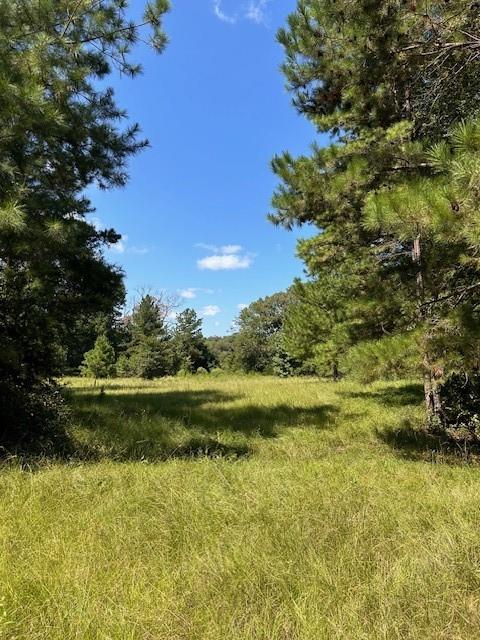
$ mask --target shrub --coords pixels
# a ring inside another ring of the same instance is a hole
[[[203,367],[198,367],[196,371],[196,374],[199,375],[203,375],[208,374],[208,370]]]
[[[218,367],[214,367],[210,372],[210,375],[217,377],[221,376],[224,372],[222,368]]]
[[[135,344],[129,349],[130,357],[129,361],[133,375],[145,379],[152,379],[173,374],[172,354],[170,340],[161,340],[154,336],[144,336]]]
[[[26,383],[10,377],[0,378],[0,447],[2,456],[8,453],[41,453],[46,455],[60,452],[66,449],[68,440],[65,429],[65,425],[68,421],[68,413],[59,386],[52,382],[32,382]]]
[[[293,376],[297,374],[299,362],[285,351],[281,347],[273,357],[272,362],[272,370],[273,374],[279,377],[285,378]]]
[[[93,378],[106,378],[113,377],[116,371],[115,366],[115,353],[113,347],[105,335],[99,335],[92,350],[88,351],[85,355],[81,370],[83,376]]]
[[[480,372],[471,376],[456,374],[451,375],[441,387],[440,392],[442,403],[442,413],[437,428],[442,430],[451,440],[465,444],[480,445]]]
[[[416,342],[416,336],[414,332],[405,334],[394,335],[377,340],[373,340],[361,342],[350,349],[342,360],[341,365],[342,370],[358,380],[367,383],[377,380],[394,380],[408,377],[418,373],[418,346]]]
[[[131,377],[134,375],[130,361],[127,355],[123,352],[118,358],[116,365],[116,372],[119,377]]]

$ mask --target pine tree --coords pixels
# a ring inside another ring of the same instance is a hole
[[[398,233],[398,228],[388,224],[372,224],[364,219],[364,208],[377,191],[385,199],[391,189],[396,195],[396,204],[408,201],[409,221],[423,225],[423,198],[436,182],[434,165],[426,152],[428,145],[443,138],[455,122],[466,113],[479,110],[480,60],[473,53],[479,25],[478,10],[460,0],[405,3],[389,0],[381,3],[359,0],[299,0],[296,12],[289,17],[287,29],[281,29],[278,36],[285,49],[286,59],[283,69],[297,109],[316,125],[317,131],[331,135],[329,147],[315,147],[310,157],[293,158],[288,152],[274,159],[272,167],[282,182],[274,195],[272,220],[289,228],[296,224],[313,223],[321,230],[317,236],[300,243],[299,252],[319,287],[340,270],[350,271],[351,281],[361,283],[348,305],[347,345],[367,340],[371,346],[386,336],[400,336],[421,324],[435,288],[423,272],[425,263],[432,274],[439,265],[438,282],[449,271],[452,279],[459,246],[448,246],[448,255],[443,254],[444,245],[423,240],[421,234]],[[415,339],[425,382],[428,411],[439,411],[435,388],[439,370],[429,346]],[[338,340],[332,327],[335,350],[343,342],[343,332]],[[336,307],[333,295],[327,309],[330,316]],[[475,282],[470,261],[470,285]],[[447,288],[440,296],[450,294]],[[341,287],[337,298],[342,299]]]
[[[291,290],[293,298],[291,304],[287,307],[283,332],[283,342],[288,352],[321,375],[331,375],[335,381],[339,378],[341,371],[340,361],[349,344],[348,325],[348,301],[346,297],[352,289],[342,285],[337,274],[325,275],[320,279],[307,282],[295,281]]]
[[[288,17],[288,26],[279,30],[278,39],[285,49],[285,61],[282,68],[297,109],[309,118],[320,131],[328,131],[341,138],[356,139],[369,130],[372,143],[386,129],[403,120],[413,122],[416,136],[440,137],[478,103],[480,62],[474,53],[478,47],[479,12],[477,3],[463,0],[420,0],[400,2],[393,0],[298,0],[296,11]]]
[[[118,241],[120,236],[112,229],[97,229],[86,217],[94,210],[85,194],[90,185],[109,188],[125,185],[127,160],[145,146],[137,125],[124,126],[125,114],[116,104],[113,91],[106,86],[109,74],[115,70],[135,77],[141,69],[130,58],[135,43],[148,37],[155,49],[161,51],[166,41],[161,26],[161,17],[168,7],[167,0],[153,0],[146,5],[143,18],[138,25],[129,19],[127,0],[77,0],[0,0],[0,273],[0,343],[0,395],[22,388],[26,394],[60,371],[63,365],[64,348],[79,317],[100,312],[109,313],[123,301],[124,293],[121,270],[106,263],[102,248]]]
[[[411,299],[416,303],[410,308],[409,327],[415,328],[421,352],[426,405],[429,416],[439,420],[443,412],[440,385],[449,374],[461,370],[471,375],[480,366],[480,262],[478,256],[480,249],[480,121],[472,120],[455,126],[449,137],[426,152],[426,160],[434,173],[429,179],[414,176],[395,185],[384,186],[369,194],[364,209],[364,223],[366,227],[392,234],[402,246],[411,247],[411,261],[413,266],[408,279]]]
[[[146,294],[134,308],[130,322],[130,328],[132,339],[128,351],[129,360],[128,369],[136,376],[147,379],[164,376],[173,373],[173,352],[171,336],[166,322],[169,311],[169,305],[160,298]]]
[[[83,361],[84,354],[93,348],[97,337],[105,334],[114,349],[117,358],[125,351],[130,339],[128,326],[122,318],[118,309],[114,309],[111,313],[103,313],[85,314],[79,317],[69,331],[64,342],[65,352],[65,368],[61,372],[71,376],[77,374]]]
[[[81,369],[83,376],[97,379],[100,378],[109,378],[115,376],[115,353],[113,347],[105,335],[100,335],[96,341],[93,349],[85,353],[84,360]]]
[[[173,340],[173,345],[178,368],[191,373],[196,372],[199,367],[209,370],[212,366],[214,359],[208,348],[202,333],[202,321],[193,309],[187,308],[177,316]]]

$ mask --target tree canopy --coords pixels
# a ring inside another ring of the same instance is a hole
[[[92,184],[104,189],[123,186],[127,182],[127,160],[148,144],[139,135],[139,125],[127,123],[126,114],[116,103],[113,91],[106,84],[113,69],[134,77],[142,69],[130,58],[135,44],[147,36],[154,49],[161,51],[166,43],[160,20],[168,7],[167,0],[156,0],[146,3],[143,17],[136,21],[130,20],[128,3],[124,0],[83,0],[73,3],[69,0],[0,0],[0,231],[0,340],[3,346],[0,356],[0,378],[3,394],[12,384],[26,392],[61,370],[69,332],[80,316],[102,312],[108,313],[123,301],[124,291],[121,271],[106,261],[102,249],[117,242],[120,236],[112,229],[97,229],[87,216],[94,210],[84,191]]]
[[[207,344],[202,333],[202,321],[193,309],[187,308],[177,316],[176,321],[173,338],[173,346],[177,363],[177,367],[186,372],[193,373],[202,368],[209,370],[215,362],[215,358],[208,348]]]
[[[308,222],[318,226],[318,235],[299,244],[299,252],[313,281],[296,286],[299,307],[291,313],[286,326],[291,348],[312,357],[313,352],[345,357],[345,368],[360,366],[363,353],[365,369],[372,370],[372,356],[379,360],[396,353],[424,376],[426,406],[430,417],[441,421],[442,405],[439,388],[455,371],[473,372],[478,365],[478,282],[477,119],[479,105],[478,6],[461,2],[365,2],[361,0],[299,0],[295,11],[277,37],[286,50],[283,70],[297,110],[308,118],[319,131],[331,134],[331,144],[325,148],[314,147],[311,155],[294,158],[288,153],[275,157],[271,166],[281,181],[273,198],[272,221],[288,228]],[[300,316],[309,308],[313,310],[311,323]],[[388,370],[396,369],[390,357]],[[375,370],[386,372],[379,362]],[[314,339],[316,347],[305,346]]]

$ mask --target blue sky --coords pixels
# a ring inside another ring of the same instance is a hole
[[[110,83],[115,89],[118,103],[128,111],[131,120],[138,121],[152,146],[130,162],[130,181],[125,189],[102,192],[94,189],[89,193],[102,225],[112,226],[124,236],[118,248],[109,250],[107,257],[125,270],[129,301],[142,289],[179,295],[181,306],[192,306],[204,317],[204,334],[227,334],[240,306],[285,288],[304,271],[294,252],[297,238],[310,234],[308,228],[293,232],[276,228],[266,219],[276,181],[268,165],[272,155],[287,149],[295,154],[307,152],[316,135],[314,129],[293,108],[279,69],[283,53],[275,38],[275,32],[295,6],[295,0],[174,0],[172,10],[164,22],[171,43],[161,57],[143,48],[136,52],[144,68],[143,75],[133,80],[113,74]],[[140,12],[143,1],[133,0],[132,11]]]

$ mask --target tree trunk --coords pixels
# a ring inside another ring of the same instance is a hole
[[[424,376],[423,374],[425,403],[429,422],[434,417],[440,417],[442,410],[441,396],[440,397],[438,380],[433,371],[434,370],[428,354],[428,347],[425,347],[425,350],[423,362]]]
[[[425,343],[423,349],[423,379],[425,403],[428,421],[429,422],[435,417],[440,417],[442,409],[438,380],[434,372],[434,367],[430,357],[427,339],[425,339]],[[426,320],[424,308],[425,296],[425,287],[422,260],[422,253],[421,236],[419,232],[413,241],[412,254],[412,259],[417,268],[416,281],[416,294],[418,313],[418,322],[423,324]]]
[[[421,240],[421,235],[418,233],[413,242],[412,255],[412,259],[415,264],[417,269],[416,280],[416,295],[418,306],[418,311],[419,319],[424,319],[424,313],[422,307],[424,300],[424,283],[422,259]]]
[[[333,379],[335,382],[339,381],[340,377],[338,366],[338,364],[334,362],[332,371]]]

